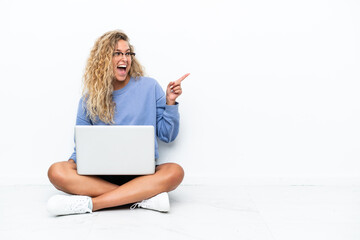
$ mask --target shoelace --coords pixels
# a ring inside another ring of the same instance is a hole
[[[132,210],[133,210],[138,207],[143,207],[149,205],[147,204],[148,200],[143,200],[143,201],[135,203],[129,208]]]
[[[130,208],[130,210],[134,210],[135,208],[140,207],[140,203],[137,203],[133,204]]]

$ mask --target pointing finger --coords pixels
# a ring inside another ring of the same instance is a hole
[[[184,79],[190,75],[190,73],[188,73],[182,76],[182,77],[175,81],[178,83],[178,84],[184,80]]]

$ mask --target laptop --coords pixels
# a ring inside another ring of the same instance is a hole
[[[155,166],[154,147],[155,149],[154,127],[146,125],[138,126],[131,125],[111,126],[106,125],[104,126],[89,126],[77,125],[75,129],[76,152],[77,158],[77,172],[81,175],[142,175],[153,174],[155,171]]]

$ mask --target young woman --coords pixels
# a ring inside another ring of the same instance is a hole
[[[163,141],[170,142],[176,138],[179,128],[179,121],[178,104],[176,100],[182,93],[181,83],[189,74],[185,75],[179,79],[168,84],[165,94],[159,84],[152,78],[144,77],[143,69],[135,57],[134,48],[129,42],[127,35],[120,31],[112,31],[106,33],[96,41],[88,59],[85,71],[83,96],[79,103],[76,125],[153,125],[156,130],[157,137]],[[50,214],[59,215],[89,213],[106,208],[135,203],[132,207],[140,207],[165,212],[169,211],[169,201],[167,192],[174,190],[183,180],[184,172],[181,166],[175,163],[167,163],[156,166],[155,174],[140,176],[86,176],[77,174],[76,153],[75,151],[68,161],[53,163],[48,171],[49,180],[56,188],[72,195],[55,195],[49,199],[47,207]],[[158,159],[158,145],[155,140],[155,159]]]

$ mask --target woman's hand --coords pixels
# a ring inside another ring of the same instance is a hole
[[[181,82],[188,76],[189,76],[190,73],[188,73],[186,74],[177,80],[168,84],[166,94],[166,104],[169,105],[174,105],[177,98],[178,97],[182,94]]]

